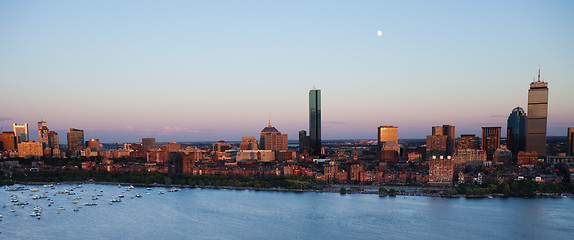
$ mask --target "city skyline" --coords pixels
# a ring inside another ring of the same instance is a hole
[[[64,144],[68,128],[85,130],[85,139],[96,138],[104,142],[136,142],[143,137],[155,137],[159,142],[176,141],[193,141],[240,140],[242,136],[256,136],[267,124],[269,114],[275,126],[296,140],[299,130],[309,130],[307,92],[313,85],[322,90],[322,139],[377,139],[376,127],[383,125],[398,126],[399,138],[424,138],[431,133],[431,127],[446,124],[456,126],[457,134],[480,134],[481,127],[492,126],[506,127],[506,119],[515,107],[527,108],[527,90],[541,65],[542,80],[549,83],[548,118],[548,136],[564,136],[568,127],[574,126],[573,95],[574,29],[573,3],[557,1],[552,3],[518,1],[469,3],[452,1],[436,2],[419,2],[415,5],[397,2],[299,2],[281,3],[227,2],[223,4],[186,2],[156,3],[152,2],[52,3],[38,1],[31,4],[0,2],[0,52],[0,77],[2,89],[10,89],[1,95],[0,128],[10,132],[13,124],[47,122],[51,131],[56,131]],[[29,131],[31,140],[39,140],[33,126]]]

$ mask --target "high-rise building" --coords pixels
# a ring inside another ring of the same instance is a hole
[[[574,156],[574,127],[570,127],[569,126],[567,135],[568,139],[568,156]]]
[[[48,134],[49,130],[45,121],[41,121],[39,122],[38,123],[38,130],[39,142],[42,144],[43,148],[49,147],[48,146]]]
[[[143,151],[145,151],[149,149],[155,148],[155,138],[142,138],[142,141]]]
[[[461,136],[460,137],[456,139],[456,148],[457,150],[470,149],[478,149],[479,147],[479,141],[475,134],[461,134]]]
[[[432,134],[435,135],[443,135],[447,136],[447,138],[446,155],[451,156],[452,156],[454,152],[455,140],[455,126],[449,125],[444,125],[442,126],[436,126],[432,127]]]
[[[169,152],[177,152],[182,150],[181,144],[180,144],[176,142],[170,142],[166,144],[166,150],[164,151]]]
[[[429,135],[427,136],[426,137],[426,155],[427,159],[431,158],[433,156],[446,156],[447,154],[447,140],[448,136],[444,135]]]
[[[258,145],[255,137],[242,137],[242,140],[240,146],[240,150],[258,150]]]
[[[262,130],[260,136],[260,149],[263,150],[268,150],[283,151],[288,150],[287,142],[288,138],[288,134],[281,134],[274,126],[273,128],[269,122],[269,125]]]
[[[378,127],[378,145],[380,150],[393,150],[399,152],[400,148],[398,144],[398,127],[392,126],[382,126]]]
[[[300,132],[299,130],[299,152],[302,153],[305,151],[308,153],[309,153],[309,136],[308,136],[306,131],[305,130],[301,130]]]
[[[100,143],[99,139],[89,139],[86,143],[87,148],[90,148],[91,151],[94,152],[100,151]]]
[[[321,141],[321,89],[314,89],[309,91],[309,121],[310,141],[309,146],[310,144],[310,155],[320,155],[322,146]]]
[[[540,82],[540,70],[539,68],[538,81],[530,83],[530,88],[528,92],[528,111],[526,125],[526,152],[537,152],[539,157],[544,158],[546,155],[547,120],[548,100],[548,82]]]
[[[14,132],[6,131],[5,131],[0,134],[0,150],[6,150],[4,151],[12,150],[12,151],[17,149],[17,139],[15,136]]]
[[[520,151],[525,151],[526,145],[526,114],[524,110],[520,107],[515,107],[512,111],[507,121],[507,144],[508,148],[512,153],[514,160]]]
[[[439,157],[433,156],[429,161],[429,184],[434,185],[449,185],[452,183],[453,175],[453,160],[450,156],[446,157],[441,156]]]
[[[79,129],[70,128],[67,134],[68,150],[68,155],[71,156],[79,156],[79,152],[84,149],[84,131]]]
[[[15,135],[17,139],[17,142],[20,143],[24,141],[28,141],[29,139],[28,124],[26,123],[22,124],[24,125],[19,125],[15,123],[13,123],[13,130]]]
[[[59,137],[57,133],[53,131],[49,131],[48,134],[48,147],[52,149],[59,149]]]
[[[482,150],[486,151],[488,160],[492,160],[493,154],[500,146],[501,134],[501,127],[482,127]]]

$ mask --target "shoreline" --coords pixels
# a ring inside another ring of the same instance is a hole
[[[352,194],[366,194],[379,195],[379,197],[411,196],[415,196],[437,198],[465,198],[469,199],[490,198],[574,198],[574,194],[566,193],[538,193],[533,197],[507,196],[497,193],[482,195],[466,195],[462,194],[448,195],[441,194],[440,192],[432,193],[421,192],[420,190],[437,191],[450,189],[446,188],[441,188],[426,186],[408,186],[384,185],[380,186],[358,185],[332,185],[318,189],[290,189],[277,187],[265,188],[226,186],[220,186],[206,185],[202,186],[194,185],[167,184],[155,183],[150,184],[121,182],[105,182],[89,180],[85,181],[44,182],[20,182],[12,184],[14,185],[60,185],[67,184],[74,185],[89,184],[112,185],[147,187],[183,188],[188,188],[211,189],[215,190],[219,189],[228,190],[244,190],[261,191],[284,192],[303,193],[307,192],[322,193],[340,193],[341,195]],[[388,189],[402,188],[403,190],[397,191],[394,195],[386,193],[381,193],[377,190],[373,190],[379,187],[384,187]],[[339,192],[342,187],[350,190],[344,193]],[[405,191],[404,189],[417,191]]]

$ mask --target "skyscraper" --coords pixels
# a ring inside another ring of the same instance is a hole
[[[380,151],[385,150],[391,150],[399,152],[400,148],[398,144],[398,127],[392,126],[379,126],[377,130],[378,134],[378,146]]]
[[[268,127],[266,127],[261,131],[260,138],[260,149],[263,150],[270,150],[283,151],[288,150],[288,135],[286,134],[282,134],[274,127],[272,127],[270,123],[269,123]]]
[[[68,150],[68,155],[71,156],[78,156],[80,151],[83,150],[84,146],[84,131],[79,129],[70,128],[67,134]]]
[[[57,133],[53,131],[49,131],[48,134],[48,147],[52,149],[59,149],[59,137]]]
[[[574,156],[574,127],[569,127],[568,130],[568,136],[567,134],[568,140],[568,155],[570,156]]]
[[[486,151],[488,160],[492,160],[493,154],[500,146],[501,132],[501,127],[482,127],[482,150]]]
[[[142,138],[142,142],[143,150],[146,151],[149,149],[155,148],[155,138]]]
[[[452,156],[454,152],[455,140],[455,126],[449,125],[444,125],[442,126],[436,126],[432,127],[432,134],[435,135],[443,135],[447,136],[446,149],[446,155],[451,156]]]
[[[310,145],[311,155],[321,155],[321,89],[312,89],[309,93],[309,117]]]
[[[520,151],[525,151],[526,143],[526,114],[521,107],[515,107],[512,111],[507,121],[507,142],[508,148],[512,153],[514,160]]]
[[[548,103],[548,82],[540,82],[540,70],[539,68],[538,81],[530,83],[530,88],[528,92],[528,111],[526,125],[526,152],[537,152],[539,157],[545,158],[546,154],[547,115]]]
[[[15,123],[13,123],[13,130],[15,135],[17,139],[17,142],[20,143],[24,141],[28,141],[29,139],[28,125],[29,124],[25,123],[22,125],[18,125]]]
[[[299,133],[299,152],[302,153],[305,151],[306,151],[308,155],[309,152],[309,136],[307,136],[307,132],[304,130],[300,130]]]
[[[39,122],[38,123],[38,131],[39,141],[42,145],[43,149],[44,148],[48,147],[48,134],[49,130],[45,121],[41,121]]]

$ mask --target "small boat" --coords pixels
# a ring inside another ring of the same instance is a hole
[[[164,193],[161,189],[160,191],[159,189],[158,194],[164,194]]]
[[[65,208],[64,207],[60,207],[59,210],[65,210]]]
[[[33,212],[29,215],[34,217],[35,216],[41,216],[41,213],[36,212]]]
[[[77,208],[76,208],[72,211],[77,212],[80,210]]]
[[[151,193],[150,192],[146,192],[146,195],[150,195]]]
[[[83,205],[88,206],[94,206],[98,204],[96,203],[86,203]]]
[[[124,198],[124,195],[120,195],[122,194],[118,195],[119,198]]]
[[[29,189],[31,190],[29,191],[35,192],[41,190],[35,187],[33,187]]]
[[[79,202],[77,200],[73,200],[72,203],[77,204]]]
[[[134,189],[134,187],[135,186],[131,185],[127,188],[130,189]]]
[[[100,199],[96,196],[93,196],[92,199],[93,200],[97,200]]]
[[[139,194],[134,195],[139,198],[144,197],[142,195],[138,193]]]
[[[146,188],[146,190],[152,190],[152,188],[148,188],[150,187]]]

